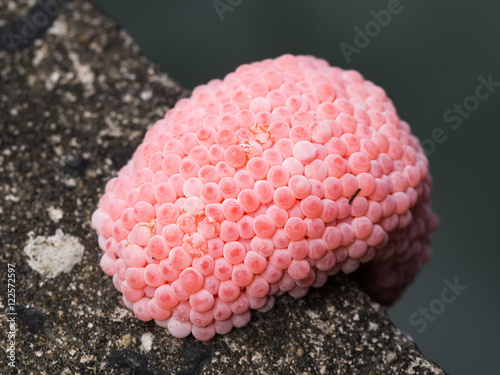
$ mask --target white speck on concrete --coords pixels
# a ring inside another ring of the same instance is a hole
[[[39,66],[40,62],[48,56],[48,49],[45,45],[41,48],[36,50],[32,62],[35,67]]]
[[[307,310],[307,313],[310,319],[312,320],[319,319],[320,317],[320,315],[315,312],[311,310]]]
[[[60,35],[66,35],[68,34],[67,25],[65,22],[59,22],[57,19],[52,26],[47,30],[47,34]]]
[[[52,91],[56,86],[61,76],[61,74],[59,71],[55,71],[50,74],[50,76],[46,80],[44,85],[47,91]]]
[[[52,206],[48,208],[49,217],[53,222],[57,223],[64,215],[64,214],[63,210],[59,208],[54,208],[56,207]]]
[[[145,351],[149,351],[151,350],[154,338],[154,336],[149,332],[145,332],[141,337],[141,344]]]
[[[130,315],[130,310],[117,306],[111,315],[111,320],[114,322],[121,322],[125,319],[124,318]]]
[[[71,187],[75,187],[77,184],[76,180],[73,178],[68,178],[64,180],[63,181],[63,182],[66,186]]]
[[[28,264],[31,268],[48,278],[53,278],[57,276],[62,272],[69,273],[75,265],[81,262],[84,251],[84,246],[80,243],[76,237],[68,234],[64,234],[62,230],[58,229],[54,235],[49,237],[41,236],[33,237],[33,233],[30,233],[28,242],[24,248],[24,252],[29,256]]]
[[[146,101],[152,98],[152,92],[150,91],[145,91],[141,92],[140,96],[142,100]]]
[[[20,201],[20,198],[17,196],[11,195],[13,194],[9,194],[7,195],[6,195],[4,199],[7,201],[11,201],[16,203]]]
[[[83,85],[85,89],[91,96],[95,91],[94,85],[95,75],[90,68],[90,66],[85,64],[81,64],[77,54],[73,53],[69,53],[69,57],[73,64],[76,72],[78,81]]]
[[[397,357],[396,353],[392,352],[389,352],[386,356],[385,358],[386,362],[390,364],[394,363],[397,359]]]

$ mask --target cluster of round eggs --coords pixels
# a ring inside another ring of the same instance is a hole
[[[321,287],[329,276],[341,271],[350,273],[359,269],[367,291],[384,304],[393,302],[430,256],[430,234],[438,225],[429,203],[431,184],[427,160],[417,138],[411,134],[408,124],[400,120],[392,103],[381,88],[366,80],[356,71],[346,71],[311,56],[284,56],[241,66],[221,80],[215,80],[194,89],[191,98],[183,99],[149,130],[128,164],[108,184],[91,221],[99,234],[99,244],[104,253],[100,262],[105,274],[112,275],[115,288],[122,293],[124,303],[143,321],[154,320],[177,338],[192,334],[196,339],[207,340],[249,323],[251,309],[267,311],[273,307],[275,296],[287,292],[294,297],[303,297],[311,287]]]

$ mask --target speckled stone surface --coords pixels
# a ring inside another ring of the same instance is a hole
[[[120,304],[120,295],[100,268],[96,233],[90,226],[90,217],[105,184],[128,159],[149,126],[166,112],[186,91],[145,59],[129,36],[90,2],[73,1],[63,8],[58,19],[43,38],[24,50],[13,53],[0,50],[0,237],[1,281],[0,373],[39,374],[213,374],[217,373],[282,374],[444,374],[440,367],[423,357],[413,342],[406,337],[389,321],[385,309],[369,299],[353,278],[337,277],[299,301],[287,296],[279,298],[273,310],[265,314],[253,312],[251,324],[205,343],[198,342],[192,338],[175,339],[153,323],[142,323]],[[30,268],[23,249],[31,236],[53,236],[57,228],[74,237],[85,247],[82,261],[69,272],[49,279]],[[15,264],[16,273],[16,368],[8,367],[4,344],[8,334],[6,286],[7,263]],[[27,10],[33,1],[0,2],[2,19],[11,21]]]

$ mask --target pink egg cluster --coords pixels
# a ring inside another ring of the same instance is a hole
[[[183,99],[149,130],[128,164],[108,184],[91,221],[99,234],[99,244],[104,253],[100,263],[105,273],[112,276],[116,289],[122,293],[124,303],[142,321],[154,320],[177,338],[191,334],[201,341],[248,324],[251,310],[268,311],[273,307],[275,295],[288,294],[302,298],[311,287],[321,287],[330,275],[358,271],[363,279],[365,288],[378,301],[389,304],[397,298],[430,256],[430,236],[437,226],[437,220],[430,207],[431,178],[428,172],[428,161],[416,137],[411,134],[409,125],[400,119],[383,89],[364,79],[358,72],[329,66],[326,61],[309,56],[284,56],[241,66],[221,80],[216,79],[195,88],[190,98]]]

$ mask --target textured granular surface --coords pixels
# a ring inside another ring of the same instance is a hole
[[[0,374],[75,374],[285,374],[444,374],[439,366],[424,357],[413,342],[391,323],[384,308],[370,298],[351,276],[335,275],[321,288],[314,289],[303,298],[296,300],[285,295],[276,299],[275,308],[264,314],[253,310],[250,322],[245,327],[200,343],[192,337],[178,339],[165,333],[165,329],[152,322],[143,322],[120,304],[121,295],[99,267],[97,235],[90,225],[90,218],[107,183],[128,160],[144,135],[146,124],[152,124],[174,105],[183,91],[173,80],[144,58],[130,37],[89,1],[74,0],[62,9],[57,21],[43,38],[30,47],[16,53],[0,52],[0,249],[0,264],[15,264],[17,328],[15,347],[16,357],[15,368],[8,368],[5,349],[0,350]],[[52,237],[58,229],[77,238],[85,248],[82,260],[71,271],[49,279],[30,267],[23,249],[29,242],[31,231],[35,236]],[[19,0],[15,2],[0,2],[0,14],[12,20],[26,11],[31,0]],[[7,308],[6,269],[2,268],[0,308],[3,313]],[[0,342],[8,343],[8,317],[1,315]]]
[[[267,312],[274,306],[274,296],[288,292],[293,297],[304,297],[311,287],[321,287],[332,274],[360,271],[366,290],[377,300],[388,305],[397,298],[430,256],[430,237],[438,225],[429,203],[431,184],[427,159],[416,137],[411,134],[409,125],[400,119],[383,89],[366,80],[356,71],[344,71],[312,56],[284,56],[241,66],[221,80],[217,79],[195,88],[190,98],[182,100],[151,128],[127,165],[109,182],[91,221],[99,234],[99,244],[104,253],[100,261],[104,272],[112,276],[115,287],[123,294],[123,302],[143,321],[153,320],[178,338],[193,334],[197,339],[207,340],[249,323],[251,309]]]

